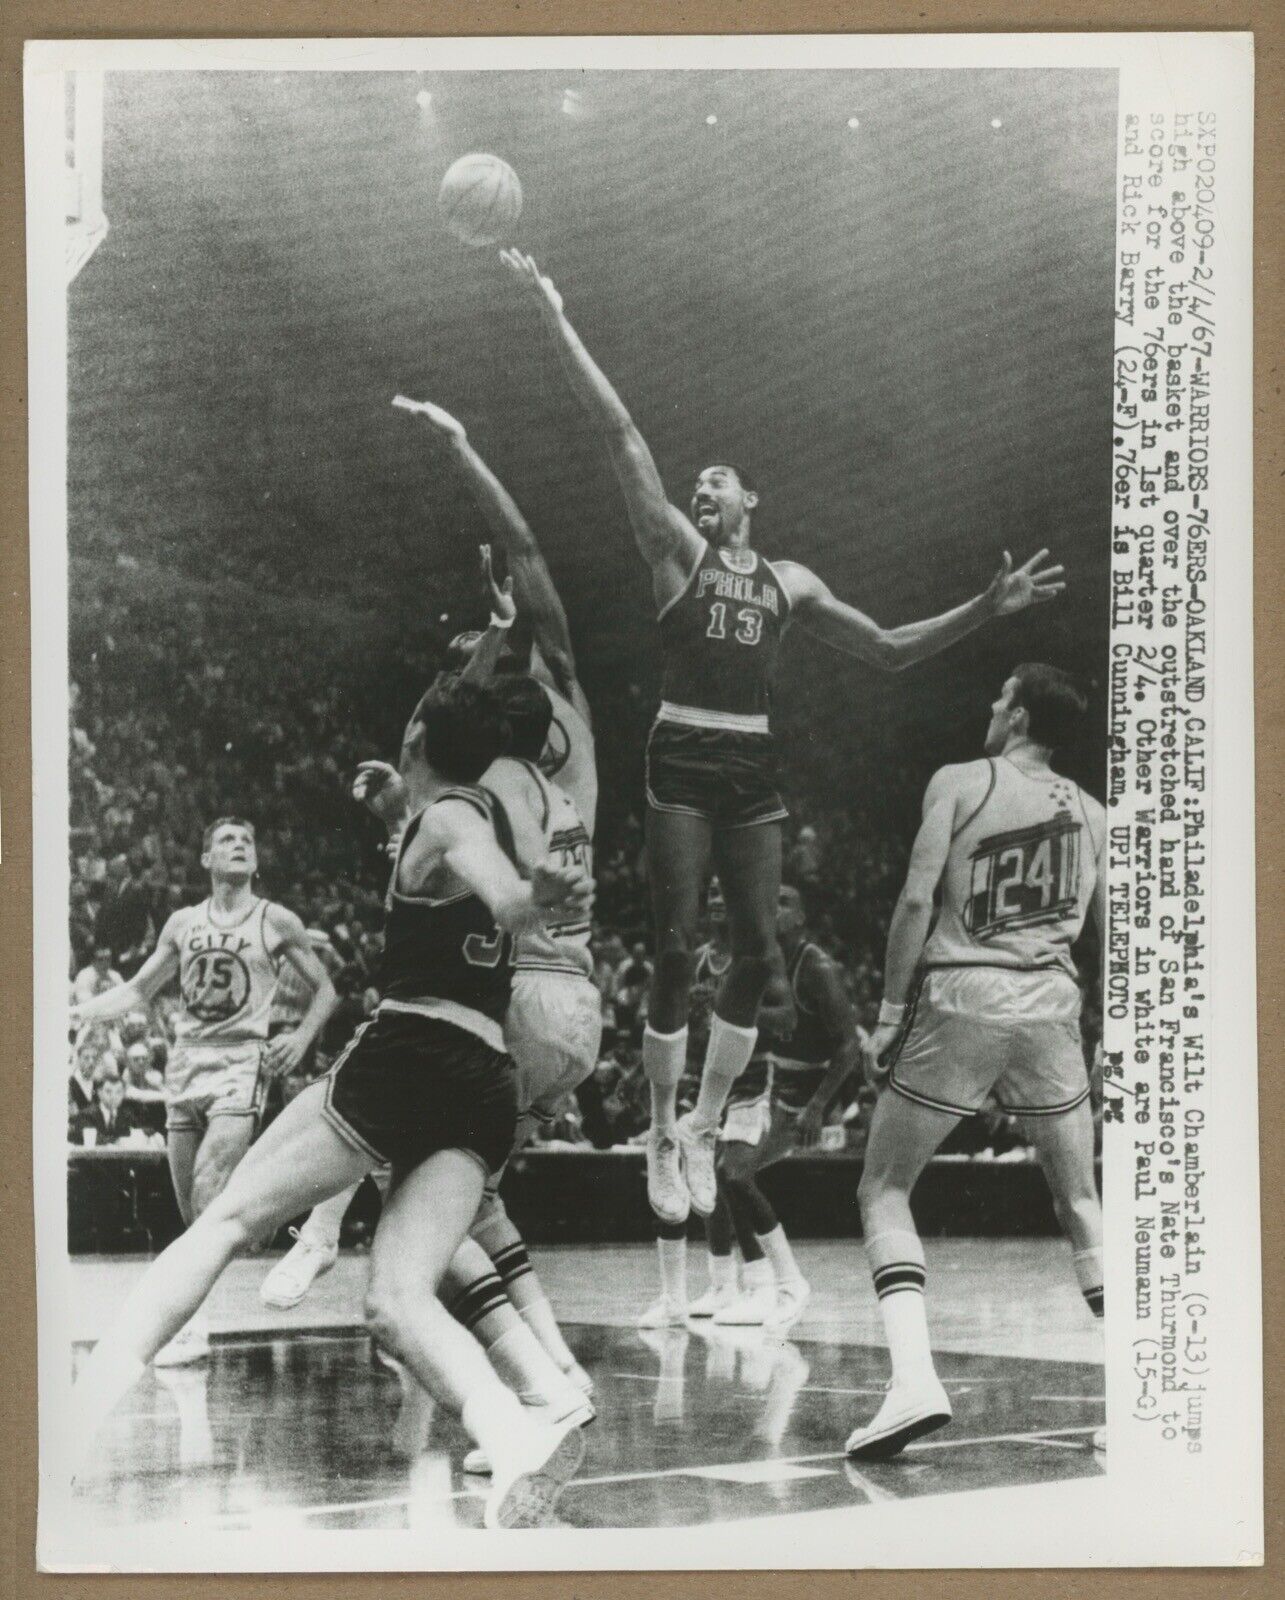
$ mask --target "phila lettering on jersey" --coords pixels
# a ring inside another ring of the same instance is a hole
[[[265,921],[270,902],[256,897],[248,911],[231,923],[216,922],[209,899],[185,911],[178,940],[180,954],[179,981],[182,1006],[175,1019],[175,1039],[187,1043],[233,1043],[267,1039],[272,1002],[278,979],[278,952],[268,949]]]
[[[925,947],[923,967],[982,965],[1027,970],[1058,968],[1076,977],[1071,947],[1082,930],[1097,880],[1097,857],[1085,796],[1074,782],[1052,771],[1030,774],[1003,757],[989,759],[989,782],[983,801],[953,836],[943,877],[941,913]]]
[[[659,617],[663,665],[661,721],[736,732],[767,733],[771,690],[780,643],[789,617],[789,598],[771,563],[751,550],[718,549],[706,544],[683,590],[666,605]]]

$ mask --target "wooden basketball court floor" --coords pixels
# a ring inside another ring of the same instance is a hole
[[[802,1242],[796,1253],[814,1291],[806,1316],[784,1337],[693,1322],[684,1328],[642,1332],[632,1324],[655,1293],[654,1251],[647,1245],[539,1247],[531,1252],[574,1350],[595,1379],[598,1419],[588,1430],[585,1462],[558,1509],[563,1525],[588,1528],[688,1526],[871,1506],[885,1500],[1083,1478],[1104,1470],[1091,1438],[1104,1421],[1100,1332],[1074,1288],[1067,1247],[1058,1240],[928,1240],[929,1313],[938,1365],[956,1414],[952,1426],[913,1445],[893,1464],[847,1463],[842,1450],[848,1431],[877,1408],[889,1370],[862,1253],[857,1241]],[[233,1263],[210,1299],[213,1355],[195,1367],[147,1373],[104,1430],[94,1471],[79,1492],[80,1510],[96,1526],[269,1532],[274,1528],[424,1529],[479,1526],[485,1485],[459,1470],[467,1441],[458,1424],[375,1359],[359,1321],[366,1257],[347,1251],[304,1303],[284,1314],[262,1307],[256,1289],[274,1258],[260,1255]],[[144,1260],[116,1257],[75,1261],[78,1352],[95,1336]],[[704,1288],[702,1251],[688,1249],[692,1295]]]

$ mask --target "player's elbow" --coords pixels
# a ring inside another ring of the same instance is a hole
[[[900,906],[905,913],[916,916],[931,913],[934,902],[934,890],[921,881],[909,880],[904,887],[900,899]]]
[[[880,629],[872,643],[872,654],[874,663],[880,670],[890,673],[899,673],[911,664],[911,658],[899,639],[891,632]]]

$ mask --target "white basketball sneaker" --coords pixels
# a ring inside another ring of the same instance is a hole
[[[582,1463],[585,1446],[580,1427],[572,1422],[559,1427],[540,1425],[527,1440],[516,1441],[511,1455],[495,1466],[492,1489],[484,1508],[484,1526],[488,1528],[535,1528],[549,1525],[564,1488]]]
[[[886,1460],[895,1457],[912,1441],[949,1423],[953,1415],[949,1400],[942,1385],[934,1374],[912,1383],[892,1383],[879,1410],[870,1422],[855,1429],[846,1442],[845,1453],[857,1459]]]
[[[685,1325],[688,1313],[685,1305],[677,1301],[662,1297],[642,1312],[636,1320],[636,1326],[641,1329],[654,1329],[676,1327],[681,1327]]]
[[[688,1113],[675,1124],[675,1134],[682,1163],[682,1173],[690,1199],[690,1207],[702,1216],[712,1215],[717,1197],[715,1166],[716,1129],[697,1126],[692,1113]]]
[[[580,1403],[565,1407],[537,1406],[524,1407],[532,1419],[556,1428],[568,1425],[584,1427],[596,1419],[596,1409],[586,1396]],[[462,1462],[462,1470],[465,1474],[475,1476],[489,1476],[492,1471],[491,1462],[486,1452],[479,1446],[467,1452]]]
[[[647,1181],[648,1201],[655,1215],[668,1224],[680,1224],[687,1219],[691,1206],[687,1185],[684,1181],[677,1142],[673,1135],[652,1128],[646,1141]]]
[[[198,1312],[153,1358],[153,1365],[162,1368],[190,1365],[208,1358],[210,1351],[208,1325],[204,1317]]]
[[[731,1302],[713,1315],[713,1323],[717,1326],[763,1326],[775,1316],[777,1311],[777,1295],[774,1283],[768,1283],[747,1288]]]
[[[738,1297],[740,1292],[737,1283],[733,1281],[720,1286],[711,1285],[700,1297],[689,1305],[688,1316],[698,1319],[714,1318],[719,1311],[732,1304]]]
[[[299,1304],[305,1297],[318,1277],[332,1269],[338,1259],[338,1245],[317,1245],[293,1227],[291,1233],[295,1241],[292,1247],[265,1277],[259,1289],[260,1300],[266,1305],[280,1309],[289,1309]]]

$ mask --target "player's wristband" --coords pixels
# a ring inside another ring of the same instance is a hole
[[[888,1025],[898,1027],[904,1022],[907,1007],[904,1003],[899,1005],[891,1003],[885,1000],[881,1002],[878,1018],[878,1026]]]
[[[490,620],[490,627],[497,630],[506,631],[512,627],[516,618],[512,616],[506,618],[492,613]]]

